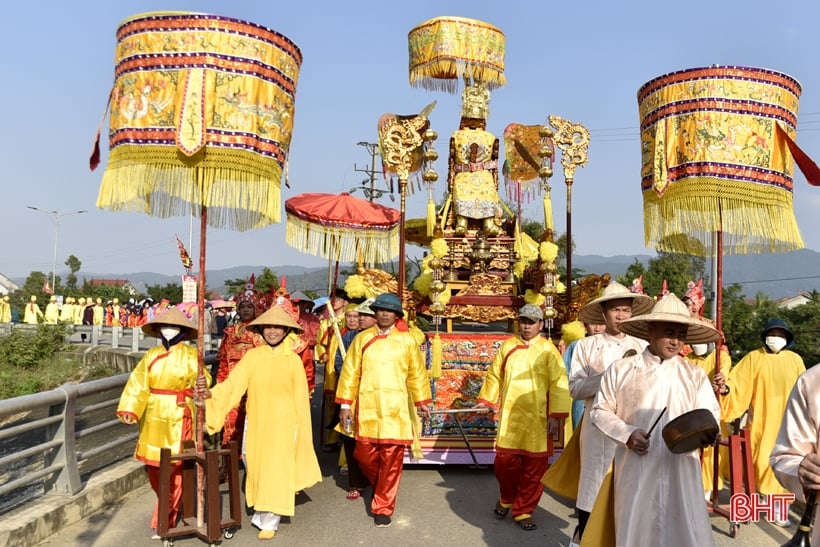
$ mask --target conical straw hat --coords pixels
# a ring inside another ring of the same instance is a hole
[[[172,307],[156,317],[151,321],[142,326],[142,330],[146,335],[159,338],[160,336],[160,329],[164,326],[177,326],[187,333],[187,339],[192,339],[197,337],[197,327],[180,311],[176,307]]]
[[[676,295],[670,293],[657,302],[650,313],[621,322],[619,328],[622,332],[649,341],[649,324],[655,322],[663,322],[687,325],[688,329],[686,342],[690,344],[705,344],[719,340],[721,336],[719,331],[705,320],[691,316],[687,307]]]
[[[265,326],[278,326],[290,328],[299,333],[303,332],[302,327],[280,306],[274,305],[250,323],[249,327],[256,329]]]
[[[632,292],[622,284],[612,281],[605,289],[602,295],[586,304],[579,312],[578,319],[584,323],[597,324],[605,324],[603,303],[613,300],[624,299],[632,299],[632,315],[637,316],[648,312],[653,308],[654,300],[647,295]]]

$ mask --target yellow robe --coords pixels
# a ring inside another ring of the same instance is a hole
[[[685,358],[705,371],[711,383],[716,371],[716,354],[720,353],[721,372],[725,375],[729,374],[731,367],[731,359],[727,347],[723,346],[718,350],[714,350],[703,356],[698,356],[693,352],[686,354]],[[703,449],[702,458],[702,476],[704,491],[712,491],[714,487],[714,446],[710,446]],[[723,489],[723,476],[727,476],[729,471],[728,452],[728,447],[721,447],[720,454],[720,475],[718,479],[718,489]],[[725,421],[720,421],[721,435],[725,439],[728,435],[728,428]]]
[[[394,327],[387,335],[379,335],[375,326],[358,333],[348,350],[337,385],[336,402],[343,404],[356,403],[354,420],[357,440],[378,443],[410,445],[414,437],[413,423],[415,419],[410,413],[410,406],[430,403],[432,399],[429,380],[418,344],[410,332],[401,332]]]
[[[453,190],[453,201],[457,215],[478,219],[491,218],[495,216],[499,203],[497,187],[491,170],[496,168],[492,158],[495,139],[494,135],[484,130],[476,129],[460,129],[453,134],[456,156],[455,161],[456,167],[463,166],[466,170],[458,172],[454,175]],[[475,166],[471,168],[467,168],[470,162],[471,145],[477,145],[477,153],[474,164],[482,164],[493,163],[492,167],[479,168]]]
[[[487,372],[478,400],[493,405],[501,398],[496,446],[497,450],[533,456],[547,456],[547,417],[559,413],[569,414],[570,402],[566,370],[559,352],[549,340],[539,336],[528,343],[517,336],[504,341]]]
[[[8,302],[2,301],[4,302],[0,302],[0,323],[11,323],[11,306]]]
[[[49,324],[57,324],[59,319],[59,309],[56,302],[49,302],[46,306],[44,317],[44,323]]]
[[[769,457],[774,446],[788,397],[797,379],[806,370],[802,358],[794,352],[783,350],[776,354],[768,353],[763,347],[748,354],[730,371],[725,384],[731,389],[729,393],[721,397],[721,410],[725,421],[730,422],[742,416],[745,411],[749,409],[748,427],[750,431],[757,489],[762,494],[787,493],[778,482],[769,464]]]
[[[93,308],[93,325],[104,325],[104,314],[105,308],[100,304],[96,304]]]
[[[69,323],[73,322],[74,310],[75,305],[71,303],[64,303],[60,311],[59,320],[61,322]]]
[[[149,465],[158,466],[161,448],[170,448],[173,454],[181,453],[183,419],[186,407],[194,417],[193,392],[180,396],[163,393],[151,393],[151,389],[180,392],[194,388],[198,372],[197,348],[185,343],[179,343],[166,350],[162,345],[149,348],[131,374],[123,390],[117,410],[117,415],[130,414],[138,418],[140,432],[135,451],[135,458]],[[183,402],[181,407],[177,401]]]
[[[305,372],[301,359],[291,350],[289,342],[283,341],[278,347],[266,345],[250,349],[231,372],[228,378],[211,389],[212,397],[206,401],[206,423],[209,434],[221,430],[227,413],[238,404],[243,395],[247,393],[246,411],[245,452],[247,473],[245,491],[247,505],[259,512],[271,512],[281,515],[293,516],[295,512],[295,493],[321,481],[321,471],[313,448],[309,397]]]
[[[39,319],[43,317],[43,313],[37,304],[33,302],[30,302],[25,305],[24,318],[24,323],[29,324],[39,324]]]

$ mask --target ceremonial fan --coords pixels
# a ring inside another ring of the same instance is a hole
[[[198,346],[200,375],[204,365],[203,342],[205,289],[206,226],[244,231],[280,222],[280,181],[292,137],[295,91],[303,54],[293,42],[278,32],[251,22],[221,16],[183,12],[151,12],[128,18],[117,29],[115,80],[109,97],[110,117],[108,165],[102,179],[97,202],[99,208],[114,211],[143,212],[160,218],[189,215],[200,217]],[[203,450],[204,409],[197,408],[198,452]],[[92,171],[99,163],[98,141],[90,162]],[[197,519],[202,524],[202,502]]]

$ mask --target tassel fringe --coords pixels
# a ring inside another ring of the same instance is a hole
[[[794,214],[791,192],[768,185],[706,177],[691,177],[669,185],[661,198],[652,187],[644,190],[644,222],[645,244],[659,250],[699,256],[712,256],[713,233],[722,232],[724,254],[752,254],[786,252],[802,249],[804,245]]]
[[[321,226],[302,220],[288,213],[286,225],[286,242],[294,248],[311,255],[330,258],[342,262],[352,262],[360,260],[366,263],[378,264],[388,262],[399,255],[399,225],[378,232],[371,227],[358,231],[349,227],[339,227]]]
[[[438,332],[434,336],[431,341],[431,369],[430,374],[433,379],[439,379],[442,375],[443,348],[442,341]]]

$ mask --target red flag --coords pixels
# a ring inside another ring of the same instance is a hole
[[[192,266],[192,262],[191,258],[184,246],[183,242],[175,235],[178,244],[178,248],[181,261],[183,266],[186,270],[190,270]]]
[[[43,292],[49,295],[53,295],[54,293],[53,289],[50,286],[48,282],[48,278],[44,276],[44,280],[43,289],[42,287]]]
[[[820,169],[817,165],[778,124],[775,124],[777,135],[783,138],[793,157],[796,163],[810,185],[816,186],[820,186]]]

